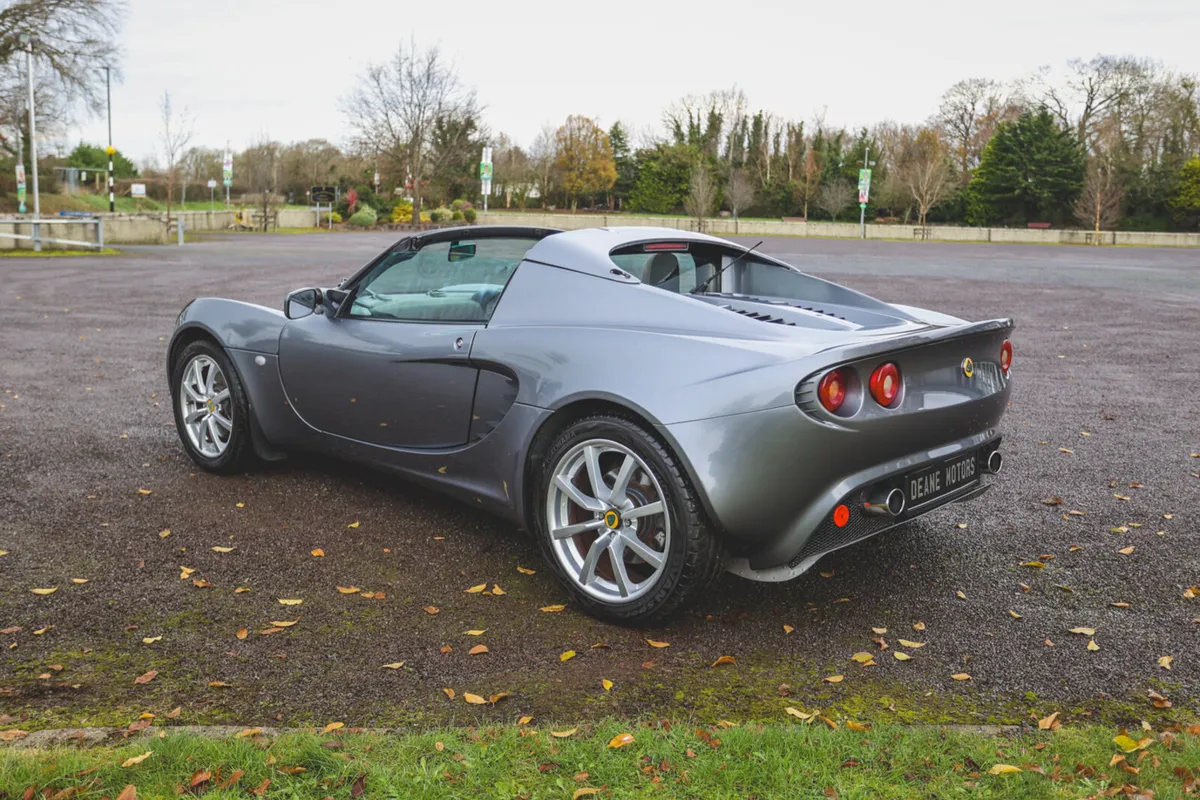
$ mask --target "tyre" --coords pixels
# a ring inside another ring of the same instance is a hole
[[[593,616],[617,623],[641,625],[660,621],[690,603],[710,585],[722,567],[723,550],[678,459],[660,441],[632,421],[616,415],[596,415],[572,423],[552,441],[541,461],[534,485],[534,527],[539,544],[549,565],[577,603]]]
[[[248,401],[240,380],[228,357],[219,346],[209,340],[198,340],[184,347],[174,362],[171,375],[174,416],[179,436],[188,455],[202,468],[215,473],[230,474],[244,470],[253,458]]]

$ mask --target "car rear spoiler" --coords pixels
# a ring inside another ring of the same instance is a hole
[[[971,323],[939,327],[932,326],[920,331],[892,336],[885,336],[855,344],[840,344],[832,346],[828,349],[840,349],[842,358],[838,361],[850,362],[884,353],[913,349],[946,341],[992,332],[1011,332],[1015,327],[1015,323],[1010,317]]]

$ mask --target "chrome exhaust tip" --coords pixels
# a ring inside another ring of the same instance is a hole
[[[985,468],[991,474],[996,475],[1001,472],[1003,465],[1003,457],[999,450],[994,450],[986,457]]]
[[[864,513],[877,516],[897,517],[905,510],[906,500],[903,490],[896,488],[885,492],[878,492],[874,494],[865,502],[863,507]]]

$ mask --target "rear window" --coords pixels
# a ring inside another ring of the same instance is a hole
[[[689,293],[715,273],[720,259],[720,252],[713,248],[703,248],[682,244],[677,246],[671,245],[674,249],[646,250],[657,245],[670,245],[670,243],[650,243],[616,251],[611,256],[612,261],[619,267],[648,285],[678,293]]]

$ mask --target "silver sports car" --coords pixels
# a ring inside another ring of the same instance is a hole
[[[196,298],[181,311],[167,357],[177,430],[189,455],[203,468],[226,474],[299,448],[377,464],[508,518],[534,535],[552,569],[579,606],[598,617],[630,623],[654,621],[693,601],[723,569],[753,580],[782,581],[801,575],[825,554],[887,530],[947,503],[980,495],[1002,468],[997,426],[1009,398],[1012,362],[1011,319],[971,323],[936,312],[881,302],[720,238],[668,229],[632,227],[570,231],[481,225],[406,236],[335,288],[294,290],[278,310],[226,299]]]

